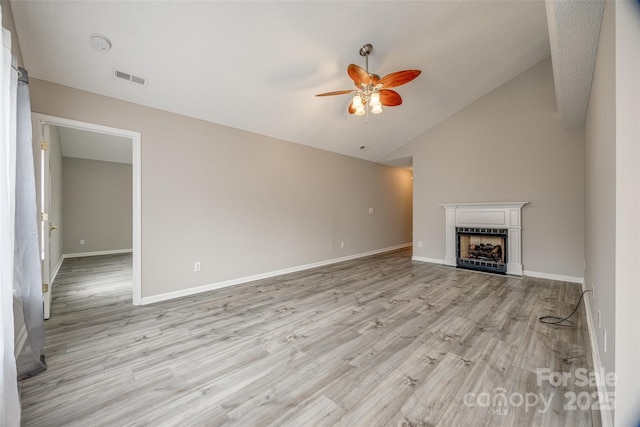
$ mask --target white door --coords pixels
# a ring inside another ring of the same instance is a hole
[[[49,126],[33,119],[34,135],[40,143],[39,161],[33,162],[40,168],[37,174],[39,177],[39,198],[38,203],[40,214],[40,235],[41,249],[40,253],[43,289],[44,317],[46,319],[50,318],[52,290],[50,279],[50,233],[57,228],[50,223],[49,216],[51,201],[51,187],[49,153],[48,145],[50,140],[49,136],[50,132]]]

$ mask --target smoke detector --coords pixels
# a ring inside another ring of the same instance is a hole
[[[95,49],[101,52],[106,52],[110,50],[112,45],[108,38],[102,34],[94,33],[90,37],[91,46]]]

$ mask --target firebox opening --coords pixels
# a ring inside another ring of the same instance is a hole
[[[506,274],[507,252],[507,229],[495,229],[457,228],[457,266],[463,268]]]

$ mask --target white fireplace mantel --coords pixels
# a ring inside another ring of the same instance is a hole
[[[509,202],[507,203],[472,203],[440,204],[446,210],[446,236],[445,265],[456,266],[456,227],[493,228],[502,228],[508,230],[507,274],[521,276],[523,272],[522,259],[522,240],[521,213],[522,207],[529,202]]]

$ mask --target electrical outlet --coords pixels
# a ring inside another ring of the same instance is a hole
[[[345,242],[343,241],[341,241],[340,246],[342,248],[346,247],[345,246]]]
[[[597,314],[598,328],[599,328],[603,327],[601,325],[601,313],[599,309],[597,312]]]
[[[374,208],[370,207],[372,208],[369,208],[369,214],[373,214],[374,212]]]
[[[196,272],[200,272],[201,270],[201,262],[197,261],[198,262],[194,262],[194,271]]]
[[[85,244],[85,239],[80,239],[80,244],[83,245]]]
[[[417,244],[418,248],[422,248],[422,243],[420,240]]]
[[[607,328],[603,329],[603,349],[605,353],[607,350],[607,334],[606,329]]]
[[[332,243],[329,243],[329,249],[332,249],[333,247]]]

